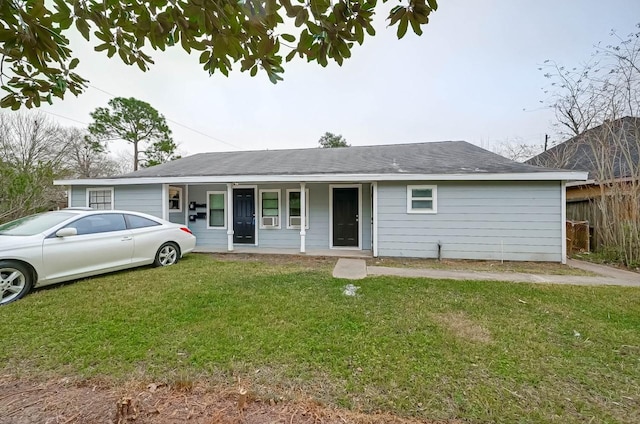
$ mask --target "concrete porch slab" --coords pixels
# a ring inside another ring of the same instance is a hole
[[[266,248],[254,246],[244,246],[240,247],[236,246],[233,251],[229,251],[225,248],[196,247],[194,250],[195,253],[227,253],[231,254],[235,253],[246,254],[261,254],[284,255],[296,255],[317,256],[336,257],[359,258],[371,258],[373,253],[369,250],[328,249],[309,249],[306,253],[302,253],[297,249]]]

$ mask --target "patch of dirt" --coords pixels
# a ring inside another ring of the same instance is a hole
[[[407,258],[384,257],[382,258],[373,258],[367,259],[367,266],[379,266],[436,269],[463,271],[502,272],[533,273],[533,274],[554,275],[596,276],[596,274],[583,270],[567,266],[559,263],[545,262],[493,261],[445,259],[439,260],[435,259]]]
[[[456,336],[462,339],[469,341],[481,343],[490,343],[492,339],[490,332],[485,328],[471,320],[462,312],[453,313],[435,314],[433,316],[434,320],[444,326]]]
[[[257,399],[252,394],[226,388],[214,388],[196,384],[168,386],[164,384],[132,382],[120,386],[94,380],[74,381],[67,378],[44,381],[20,380],[10,376],[0,376],[0,424],[7,424],[173,424],[181,423],[212,424],[310,423],[317,424],[349,423],[366,424],[462,424],[462,421],[434,421],[400,417],[385,413],[366,414],[326,407],[309,399],[290,400]]]

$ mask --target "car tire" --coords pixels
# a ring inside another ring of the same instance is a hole
[[[33,275],[31,271],[28,267],[21,263],[13,261],[0,261],[0,305],[4,305],[19,299],[25,295],[31,290],[33,283]]]
[[[158,250],[155,257],[154,266],[159,267],[165,266],[169,266],[177,263],[180,258],[180,249],[175,243],[171,242],[167,242],[162,245]]]

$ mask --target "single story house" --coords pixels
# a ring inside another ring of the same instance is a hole
[[[187,225],[196,236],[198,249],[205,251],[219,251],[280,249],[319,254],[328,250],[357,251],[364,256],[374,256],[565,262],[565,185],[567,181],[585,179],[587,173],[538,167],[515,162],[463,141],[329,148],[201,153],[113,178],[60,180],[54,184],[68,186],[69,207],[117,208],[143,212]]]

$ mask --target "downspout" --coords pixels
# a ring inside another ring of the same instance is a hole
[[[233,237],[234,233],[233,228],[233,191],[231,183],[227,183],[227,208],[226,206],[227,212],[227,239],[228,244],[227,248],[229,252],[234,251]]]
[[[302,181],[300,184],[300,246],[300,253],[306,253],[306,195],[305,188],[306,184]]]

